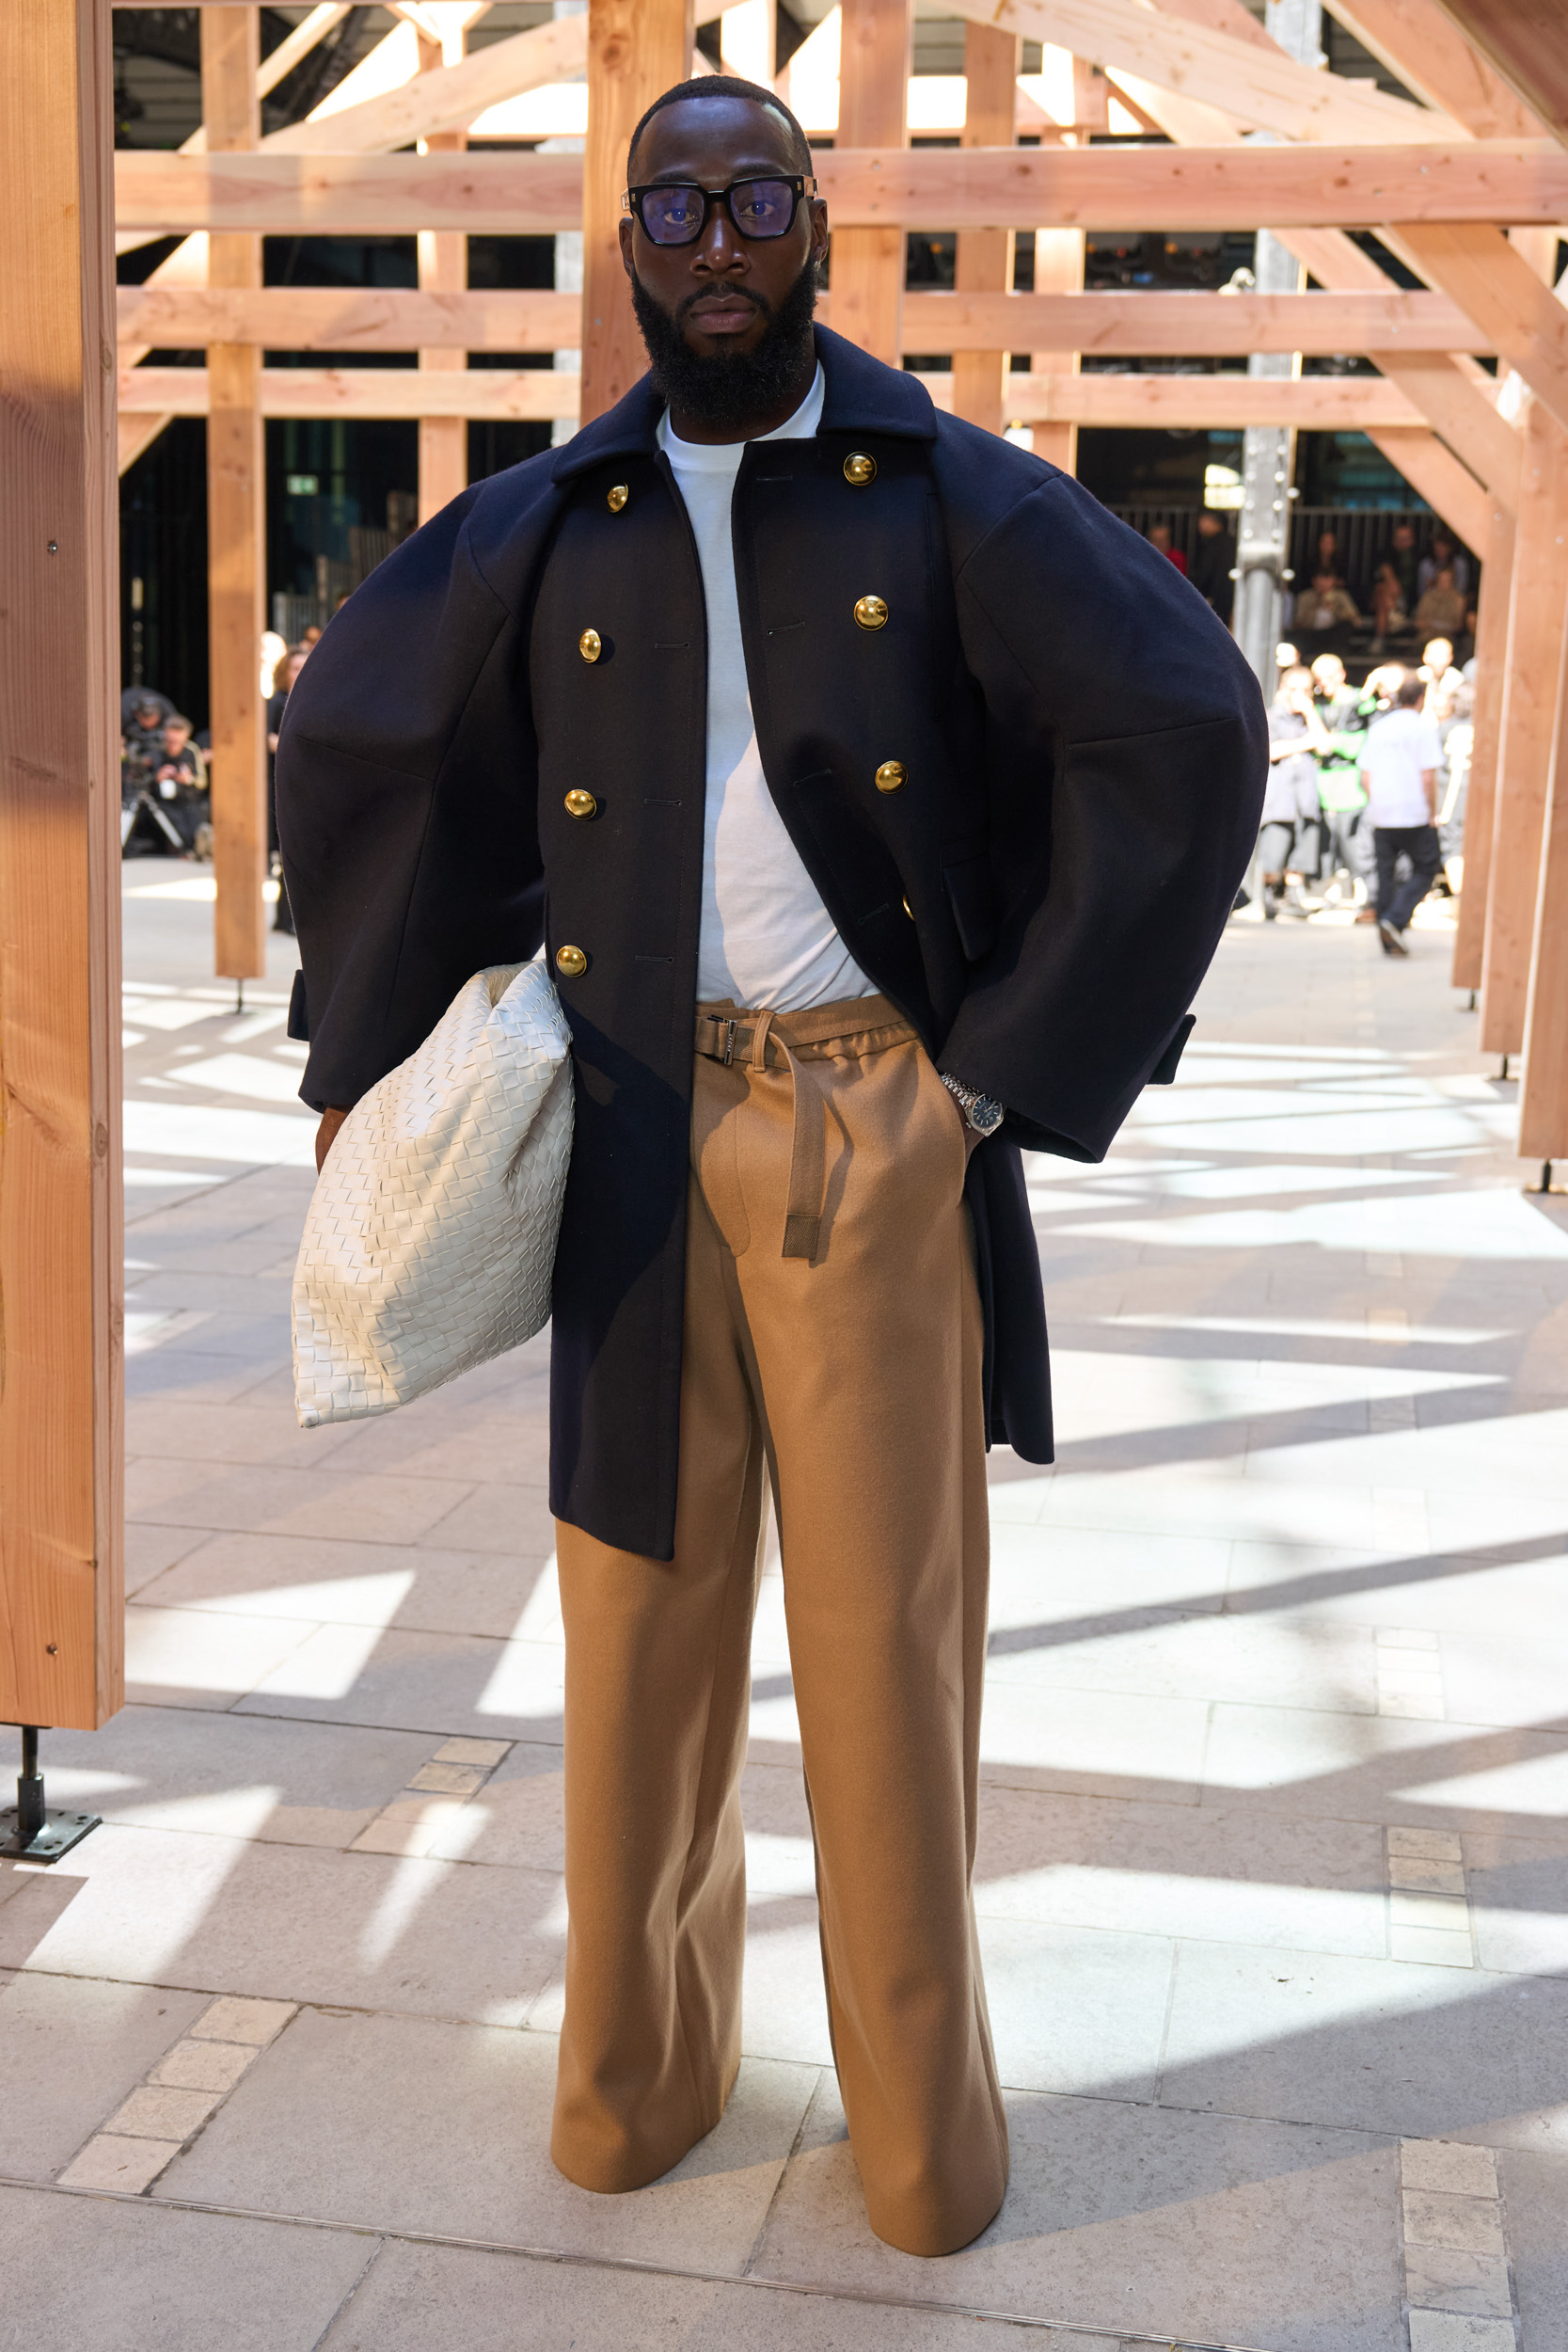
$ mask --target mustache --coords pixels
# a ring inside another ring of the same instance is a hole
[[[729,286],[702,288],[681,299],[673,315],[677,326],[683,326],[699,302],[711,301],[716,294],[721,294],[726,302],[748,304],[770,321],[775,314],[775,307],[765,297],[743,286]]]

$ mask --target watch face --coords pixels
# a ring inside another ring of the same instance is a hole
[[[1004,1106],[991,1098],[981,1097],[975,1103],[970,1115],[972,1124],[984,1136],[990,1136],[1000,1126],[1005,1116]]]

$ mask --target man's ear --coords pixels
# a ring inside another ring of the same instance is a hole
[[[618,223],[618,239],[623,264],[628,279],[634,279],[636,276],[633,260],[633,239],[635,225],[630,216],[623,216]]]

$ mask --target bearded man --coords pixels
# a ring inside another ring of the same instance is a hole
[[[1222,626],[1175,569],[1054,469],[934,409],[924,385],[812,324],[829,227],[800,128],[769,90],[714,76],[666,92],[632,139],[622,246],[652,373],[567,444],[471,488],[389,557],[332,623],[290,700],[277,759],[278,816],[303,961],[304,1098],[323,1111],[323,1150],[347,1106],[417,1046],[473,970],[546,951],[572,1032],[577,1128],[553,1288],[551,1484],[565,1641],[567,1982],[551,2153],[572,2181],[621,2192],[658,2177],[720,2120],[739,2062],[745,1885],[738,1791],[766,1480],[777,1518],[836,2065],[873,2228],[895,2247],[937,2256],[973,2240],[1002,2204],[1008,2152],[971,1906],[987,1585],[986,1443],[1052,1459],[1044,1313],[1020,1151],[1100,1160],[1144,1085],[1169,1076],[1256,834],[1267,743],[1258,690]]]

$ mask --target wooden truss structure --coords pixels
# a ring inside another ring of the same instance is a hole
[[[0,284],[0,460],[6,485],[7,740],[0,787],[8,985],[0,993],[0,1272],[7,1353],[0,1394],[0,1719],[91,1724],[118,1705],[117,900],[114,893],[112,436],[123,469],[175,414],[208,418],[217,971],[237,979],[261,973],[265,816],[256,647],[263,623],[261,421],[268,416],[399,416],[419,420],[421,516],[464,485],[467,419],[594,417],[621,395],[643,365],[614,240],[626,135],[649,99],[691,70],[695,24],[717,18],[727,68],[771,79],[771,0],[615,0],[467,52],[488,0],[392,0],[398,28],[311,119],[261,136],[259,101],[345,10],[320,5],[263,65],[255,7],[201,0],[203,128],[181,153],[110,151],[106,0],[9,0],[0,14],[0,162],[11,264]],[[825,317],[879,357],[951,352],[951,372],[926,377],[937,400],[990,430],[1026,421],[1043,453],[1070,468],[1080,424],[1363,429],[1484,562],[1477,721],[1454,982],[1480,993],[1482,1045],[1523,1061],[1521,1153],[1568,1160],[1568,316],[1553,286],[1560,227],[1568,222],[1568,14],[1539,0],[1335,0],[1335,12],[1416,99],[1299,64],[1234,0],[953,0],[967,23],[963,84],[942,99],[957,146],[911,145],[911,0],[843,0],[779,80],[814,134],[835,240]],[[1316,286],[1285,294],[1085,293],[1085,230],[1271,229]],[[263,289],[263,234],[417,232],[417,293]],[[585,237],[582,294],[469,293],[466,236],[579,230]],[[515,107],[566,100],[585,81],[582,152],[518,151]],[[1081,356],[1246,358],[1291,354],[1286,373],[1083,373]],[[958,231],[956,291],[905,293],[905,237],[911,229]],[[175,234],[182,240],[144,286],[114,292],[113,251]],[[468,355],[580,352],[580,371],[467,366]],[[1421,283],[1407,294],[1346,232],[1367,228]],[[1365,354],[1374,374],[1304,374],[1301,357]],[[1090,144],[1112,114],[1170,145]],[[1035,238],[1035,293],[1010,293],[1018,235]],[[357,352],[417,353],[409,370],[334,366]],[[150,351],[205,347],[204,368],[151,366]],[[1052,72],[1020,77],[1022,40],[1042,42]],[[265,367],[265,349],[321,355],[319,365]]]

